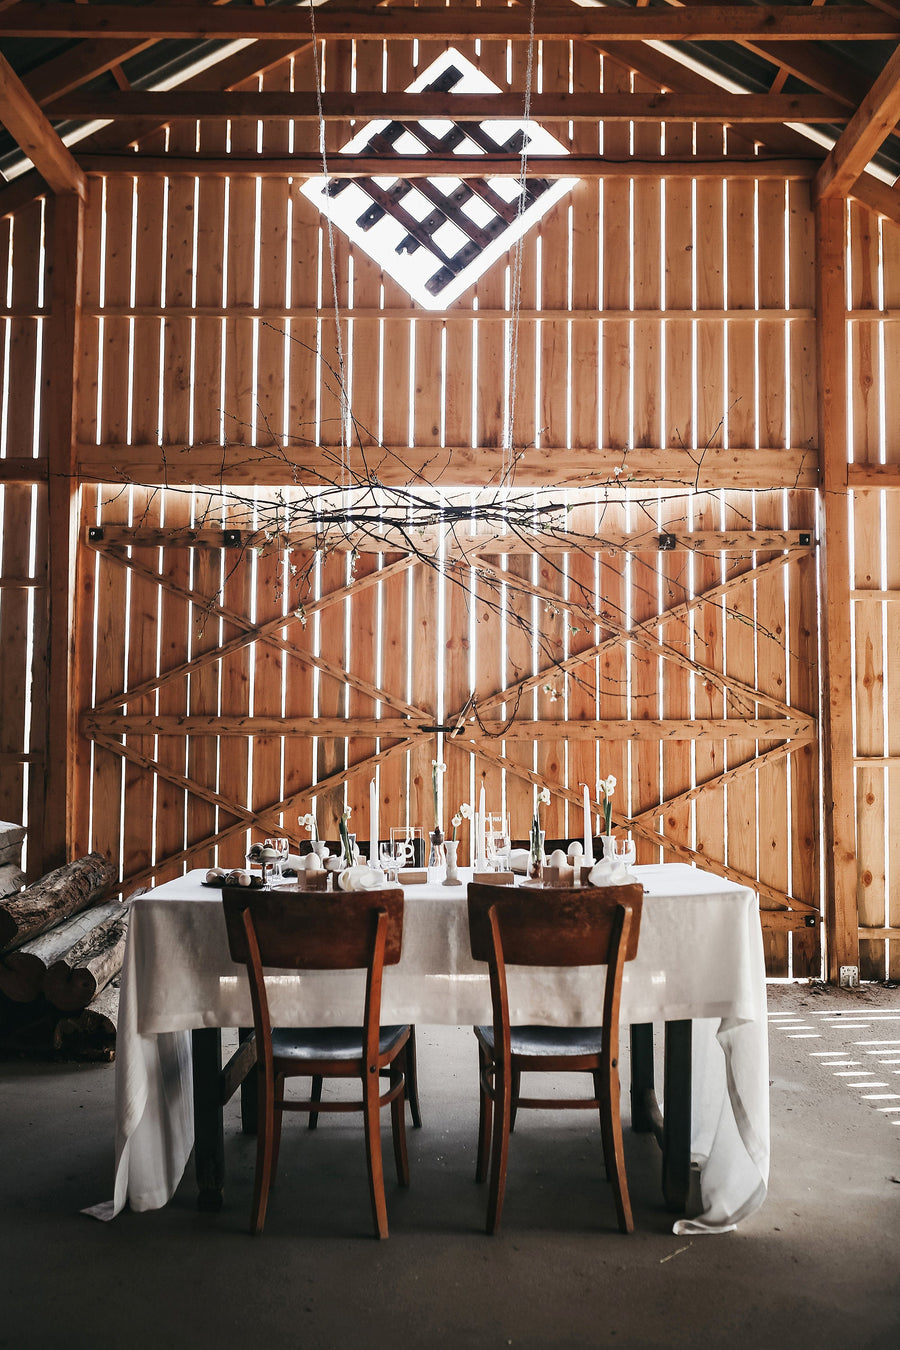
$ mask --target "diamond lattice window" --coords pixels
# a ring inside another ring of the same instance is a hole
[[[300,190],[339,228],[426,309],[444,308],[461,295],[578,181],[574,178],[548,180],[527,176],[523,186],[518,179],[490,177],[464,179],[442,176],[408,180],[389,175],[392,155],[473,155],[501,152],[519,154],[524,143],[531,154],[567,155],[566,148],[534,121],[491,120],[457,123],[447,119],[427,118],[415,121],[378,121],[367,124],[340,152],[384,156],[386,175],[360,179],[312,178]],[[409,86],[408,92],[500,93],[497,86],[452,48],[443,54]],[[340,173],[333,159],[329,171]]]

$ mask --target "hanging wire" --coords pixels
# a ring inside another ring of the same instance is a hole
[[[350,434],[349,430],[351,411],[347,389],[340,309],[336,271],[334,233],[331,218],[326,214],[328,247],[335,321],[338,367],[337,371],[341,413],[341,459],[342,487],[350,488],[350,469],[349,454]],[[330,182],[326,145],[326,128],[322,97],[320,66],[314,0],[308,0],[309,5],[320,149],[326,193]]]
[[[511,302],[512,316],[510,328],[509,357],[510,380],[507,424],[503,447],[502,484],[508,485],[515,466],[515,425],[518,385],[519,326],[520,320],[524,237],[521,233],[515,246]],[[536,0],[531,0],[524,99],[523,119],[527,127],[530,117],[533,74],[534,41]],[[517,211],[517,225],[521,224],[525,209],[529,137],[524,133],[520,152],[519,193]]]

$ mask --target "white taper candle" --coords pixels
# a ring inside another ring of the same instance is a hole
[[[590,798],[588,785],[584,783],[583,791],[584,835],[584,856],[583,865],[588,866],[592,864],[593,856]]]
[[[369,862],[372,867],[378,867],[379,857],[378,841],[379,837],[379,822],[378,799],[375,778],[370,783],[370,853]]]

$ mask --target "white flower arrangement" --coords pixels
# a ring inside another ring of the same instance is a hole
[[[615,776],[610,775],[604,780],[599,780],[597,786],[597,799],[603,811],[604,817],[604,834],[609,836],[611,832],[611,798],[615,791],[617,783]]]
[[[311,840],[318,841],[317,819],[311,812],[299,817],[299,825],[309,831]]]

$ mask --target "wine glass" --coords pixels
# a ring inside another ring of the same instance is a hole
[[[401,841],[391,841],[381,843],[380,861],[382,869],[386,874],[389,880],[396,882],[399,871],[403,865],[405,856],[405,843]]]
[[[499,813],[495,815],[488,815],[486,822],[486,846],[488,857],[494,869],[500,871],[507,867],[510,849],[509,818],[508,814]]]
[[[398,863],[398,867],[414,867],[416,862],[414,842],[412,836],[412,830],[405,827],[390,827],[390,833],[392,854]]]
[[[636,845],[633,839],[616,837],[613,841],[613,868],[615,872],[627,875],[636,860]]]
[[[275,865],[275,872],[277,876],[284,877],[284,868],[287,862],[290,851],[290,842],[287,837],[277,837],[274,842],[274,846],[278,855],[278,859]]]

